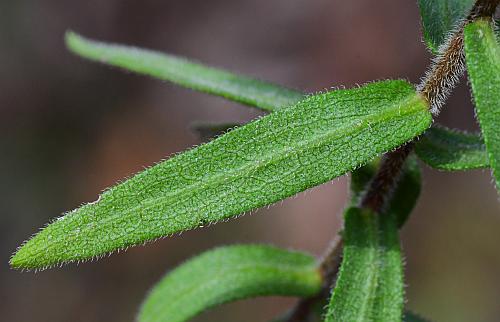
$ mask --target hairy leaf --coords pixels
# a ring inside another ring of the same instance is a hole
[[[477,114],[493,174],[496,179],[497,190],[500,192],[500,46],[493,32],[492,25],[489,21],[482,20],[467,25],[464,31],[466,62],[476,108]]]
[[[167,81],[199,91],[219,96],[268,111],[272,111],[282,107],[294,104],[303,98],[304,94],[300,92],[262,81],[238,75],[222,70],[209,67],[178,57],[140,48],[115,44],[111,44],[87,39],[73,32],[67,32],[66,41],[68,48],[75,53],[88,59],[114,66]]]
[[[432,118],[427,105],[410,84],[403,81],[385,81],[367,85],[358,89],[334,91],[309,97],[292,107],[282,109],[249,124],[235,129],[211,142],[171,158],[106,191],[97,201],[83,206],[54,221],[19,249],[11,260],[12,267],[39,268],[63,262],[82,260],[179,232],[219,221],[278,201],[337,177],[398,146],[420,134],[430,126]]]
[[[439,126],[431,128],[424,133],[416,145],[415,150],[420,159],[430,166],[437,169],[451,171],[485,168],[489,167],[489,162],[484,143],[481,137],[473,134],[469,134]]]
[[[152,322],[159,321],[179,322],[188,320],[206,309],[231,301],[259,296],[268,296],[273,295],[306,297],[314,295],[321,289],[321,277],[318,271],[313,257],[297,252],[288,251],[269,246],[253,245],[241,245],[220,248],[206,252],[185,263],[166,275],[152,290],[143,303],[138,316],[139,322]]]
[[[428,47],[435,53],[437,53],[440,46],[444,44],[446,38],[453,30],[461,20],[465,18],[472,7],[474,3],[474,0],[418,0],[423,28],[424,39]]]
[[[356,208],[349,208],[345,215],[344,241],[343,260],[326,316],[326,322],[341,321],[367,321],[400,322],[402,318],[404,299],[402,259],[399,242],[398,229],[395,215],[388,213],[376,215],[369,211]]]
[[[420,169],[414,155],[410,155],[403,167],[401,176],[391,197],[386,208],[388,209],[387,213],[393,214],[394,222],[400,229],[410,214],[417,201],[421,188],[421,178]],[[352,172],[350,189],[351,193],[350,203],[352,207],[356,207],[359,203],[364,192],[368,187],[380,164],[380,158],[377,158],[369,163]],[[316,311],[309,318],[314,321],[319,320],[323,310]],[[319,301],[314,304],[320,309],[325,308],[325,303]],[[286,316],[275,320],[276,322],[281,321],[287,321]],[[384,305],[382,300],[379,305]]]

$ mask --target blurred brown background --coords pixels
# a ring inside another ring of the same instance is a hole
[[[5,321],[133,321],[138,306],[148,289],[169,269],[191,256],[217,245],[245,242],[265,242],[320,254],[340,226],[341,213],[347,196],[347,178],[342,178],[249,216],[130,250],[99,261],[33,273],[10,270],[7,263],[10,255],[21,242],[54,217],[85,202],[95,200],[99,192],[116,182],[169,155],[200,143],[187,127],[193,120],[246,122],[259,115],[258,111],[153,80],[84,61],[66,52],[63,42],[64,31],[70,28],[89,37],[152,48],[194,58],[204,62],[311,92],[342,85],[351,86],[376,79],[403,78],[418,82],[431,58],[422,43],[418,11],[415,1],[258,0],[238,1],[230,0],[54,1],[1,0],[0,5],[0,211],[0,320]],[[500,321],[500,255],[497,249],[500,242],[500,207],[488,171],[451,174],[434,171],[424,166],[424,192],[416,210],[402,232],[406,259],[408,307],[436,321]],[[286,309],[294,300],[271,298],[239,302],[219,308],[200,317],[196,321],[265,321]],[[442,123],[464,129],[477,129],[467,87],[462,84],[454,93],[440,119]]]

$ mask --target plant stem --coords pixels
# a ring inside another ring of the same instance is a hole
[[[382,162],[378,170],[368,188],[359,205],[359,207],[372,210],[375,213],[381,213],[389,197],[399,178],[403,166],[407,158],[413,149],[414,146],[413,141],[405,145],[400,147],[394,151],[388,153],[384,155]]]
[[[422,81],[417,87],[417,92],[427,100],[434,115],[439,114],[440,108],[443,104],[465,70],[465,57],[463,47],[463,29],[466,24],[478,18],[489,17],[493,16],[500,0],[478,0],[465,20],[442,47]],[[390,197],[391,192],[397,184],[403,166],[407,158],[414,148],[414,143],[410,142],[395,150],[385,154],[378,170],[370,184],[358,207],[372,210],[376,213],[380,214]],[[319,294],[314,297],[300,300],[285,321],[290,322],[306,322],[313,313],[313,308],[330,295],[330,290],[335,281],[340,265],[343,245],[342,238],[337,235],[334,239],[329,249],[320,262],[319,269],[324,281],[322,289]]]
[[[421,83],[417,87],[417,89],[425,99],[429,102],[432,113],[437,117],[448,96],[457,83],[465,70],[465,56],[463,48],[464,44],[463,29],[465,25],[478,18],[493,16],[500,0],[477,0],[467,18],[458,27],[458,28],[439,49],[439,52],[427,72]]]

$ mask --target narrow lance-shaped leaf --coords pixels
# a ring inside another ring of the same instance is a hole
[[[376,215],[370,211],[358,208],[349,208],[345,215],[344,241],[343,260],[326,315],[326,322],[341,321],[351,321],[366,322],[370,321],[391,322],[400,322],[402,318],[404,299],[402,259],[401,255],[396,217],[391,214],[384,214]]]
[[[162,80],[169,81],[199,91],[219,96],[268,111],[272,111],[282,107],[292,105],[304,97],[303,93],[266,82],[234,74],[226,71],[205,66],[183,58],[154,51],[124,45],[112,44],[87,39],[72,32],[66,32],[66,42],[69,49],[82,57],[102,63],[118,67],[141,74],[148,75]]]
[[[378,157],[357,169],[352,172],[350,178],[350,206],[355,207],[358,205],[361,198],[368,185],[375,174],[381,158]],[[308,302],[312,307],[307,317],[307,322],[316,322],[323,321],[324,309],[328,303],[328,299],[321,298],[316,300],[314,303]],[[272,322],[285,322],[290,320],[291,316],[295,313],[293,309],[272,320]]]
[[[433,127],[426,131],[420,138],[416,144],[415,150],[419,158],[431,167],[442,170],[451,171],[485,168],[489,167],[489,161],[484,142],[479,135],[469,134],[439,126],[440,127]]]
[[[345,218],[343,261],[333,294],[328,308],[327,321],[401,321],[404,299],[402,260],[398,230],[404,223],[413,209],[420,193],[421,185],[420,169],[414,155],[410,155],[404,165],[395,189],[382,214],[375,215],[370,212],[353,207],[347,210]],[[352,197],[358,202],[362,195],[360,188],[369,186],[370,180],[376,172],[377,162],[368,165],[353,173],[351,189]]]
[[[259,296],[268,296],[272,295],[308,297],[317,293],[321,288],[321,277],[318,271],[314,258],[305,254],[283,250],[269,246],[247,245],[220,248],[207,252],[190,260],[166,275],[152,290],[143,303],[138,316],[138,322],[158,322],[162,321],[177,322],[186,321],[203,311],[218,305],[232,301]]]
[[[437,53],[439,48],[445,41],[447,37],[462,19],[464,19],[474,4],[474,0],[420,0],[418,1],[422,23],[424,39],[428,47],[435,53]]]
[[[393,214],[394,222],[399,228],[403,225],[416,204],[421,188],[421,177],[420,170],[415,155],[410,155],[403,167],[401,175],[397,183],[391,198],[388,203],[386,209],[388,209],[387,213]],[[380,157],[372,161],[352,172],[350,189],[351,193],[350,203],[352,208],[359,204],[364,192],[368,187],[372,179],[376,173],[380,162]],[[320,321],[323,314],[323,309],[326,304],[319,300],[316,304],[318,309],[313,311],[310,317],[312,321]],[[403,279],[401,275],[393,276],[386,274],[386,278],[394,278],[398,281]],[[275,320],[272,322],[287,321],[288,314]],[[395,283],[388,283],[392,287]],[[398,288],[400,282],[396,282]],[[389,270],[390,274],[394,270]]]
[[[478,118],[485,143],[492,171],[496,181],[497,190],[500,191],[500,46],[493,31],[492,24],[488,21],[480,20],[466,26],[464,31],[466,62]]]
[[[403,81],[385,81],[367,85],[358,89],[334,91],[309,97],[295,106],[280,110],[249,124],[236,129],[206,144],[171,158],[106,191],[96,202],[85,205],[56,220],[21,247],[11,260],[13,267],[38,268],[65,262],[86,259],[154,239],[219,221],[278,201],[342,175],[377,156],[414,138],[430,126],[432,118],[426,102],[415,92],[413,86]]]

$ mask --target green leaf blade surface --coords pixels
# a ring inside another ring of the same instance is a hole
[[[290,296],[307,297],[315,295],[321,288],[322,281],[313,257],[301,253],[288,251],[269,246],[255,245],[240,245],[220,248],[206,252],[188,261],[167,274],[152,290],[143,303],[138,316],[138,322],[158,322],[162,321],[177,322],[185,321],[206,310],[215,306],[232,301],[260,296]]]
[[[398,231],[408,218],[418,199],[421,188],[421,174],[415,155],[410,155],[403,166],[401,175],[383,213],[377,216],[368,211],[353,207],[347,210],[345,216],[343,261],[328,309],[326,321],[401,321],[404,302],[404,293],[402,256]],[[375,175],[378,162],[372,162],[354,172],[352,178],[351,192],[353,200],[352,205],[358,203],[362,193],[361,186],[367,188],[370,183],[370,178]]]
[[[496,183],[497,190],[500,191],[500,45],[494,33],[492,24],[488,21],[484,20],[480,20],[466,26],[464,33],[466,63],[473,94],[477,115],[483,136],[490,164]]]
[[[455,171],[486,168],[490,166],[484,142],[479,135],[469,134],[439,126],[431,128],[424,133],[416,144],[415,151],[420,159],[433,168],[448,171]]]
[[[465,18],[474,4],[474,0],[419,0],[418,2],[422,21],[423,33],[425,42],[432,52],[437,53],[440,46],[443,45],[447,37],[453,30],[461,20]]]
[[[390,199],[386,207],[387,211],[386,212],[389,216],[393,216],[398,228],[400,228],[404,225],[417,203],[422,187],[421,169],[414,154],[411,154],[406,161],[403,167],[402,172]]]
[[[396,217],[389,214],[374,215],[371,211],[356,208],[351,208],[346,211],[345,218],[343,260],[326,316],[326,322],[341,321],[351,321],[366,322],[370,321],[391,322],[401,321],[403,312],[404,296],[402,258],[400,247]]]
[[[233,130],[209,143],[175,156],[148,169],[103,193],[97,202],[84,205],[53,222],[20,248],[11,260],[11,266],[26,268],[42,268],[65,262],[83,260],[232,217],[273,203],[330,180],[356,168],[377,156],[414,138],[430,126],[432,118],[427,105],[410,84],[403,81],[386,81],[370,84],[357,89],[335,91],[311,96],[294,106],[274,112],[251,123]]]
[[[214,95],[269,111],[294,104],[303,98],[303,93],[266,82],[234,74],[226,71],[205,66],[180,57],[135,47],[108,43],[91,40],[83,37],[73,32],[66,32],[66,44],[71,51],[87,59],[110,65],[170,82],[199,91]]]

